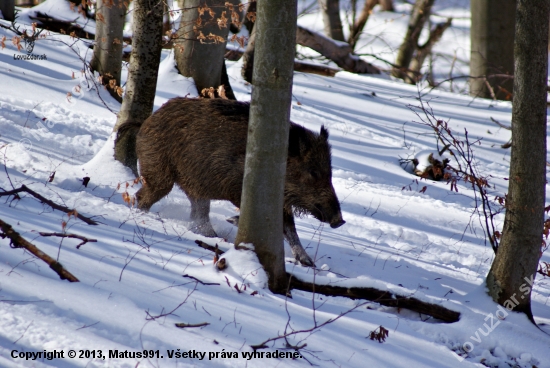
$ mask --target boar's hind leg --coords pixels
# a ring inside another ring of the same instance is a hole
[[[293,214],[286,211],[284,211],[283,224],[284,237],[290,245],[292,252],[296,260],[298,260],[302,265],[306,266],[315,267],[313,260],[309,257],[302,245],[299,238],[295,227],[294,218]]]
[[[192,222],[192,226],[191,230],[196,233],[208,237],[218,237],[212,226],[209,218],[210,206],[210,199],[197,199],[187,195],[191,203],[191,213],[190,217]]]

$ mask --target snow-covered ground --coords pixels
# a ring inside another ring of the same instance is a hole
[[[15,60],[21,54],[11,42],[12,33],[0,27],[0,35],[7,38],[0,54],[0,189],[7,190],[24,185],[101,223],[93,227],[22,194],[22,200],[0,197],[0,218],[46,253],[57,259],[81,281],[77,284],[61,280],[47,265],[21,249],[12,249],[8,240],[0,240],[0,367],[177,367],[198,366],[305,367],[311,365],[347,367],[550,367],[550,284],[539,274],[533,285],[533,311],[540,330],[520,314],[504,312],[486,294],[484,279],[494,258],[474,210],[473,191],[461,183],[455,192],[445,182],[421,181],[400,166],[399,159],[436,149],[434,132],[420,123],[413,109],[423,100],[461,139],[466,128],[471,140],[482,139],[475,149],[478,171],[491,177],[495,195],[506,193],[510,151],[499,147],[510,139],[510,132],[492,123],[490,117],[507,124],[511,119],[511,103],[484,100],[440,91],[428,92],[387,78],[338,73],[334,78],[295,73],[291,120],[318,132],[322,124],[329,128],[333,154],[333,183],[341,203],[345,225],[333,230],[308,216],[297,220],[297,230],[309,254],[315,257],[318,270],[295,265],[286,244],[287,270],[301,278],[343,286],[371,286],[435,303],[461,313],[460,321],[449,325],[418,314],[365,302],[295,291],[289,299],[264,289],[265,278],[253,253],[232,250],[236,229],[224,220],[237,212],[229,202],[213,201],[211,219],[220,239],[207,239],[188,231],[189,202],[178,188],[145,213],[127,206],[121,194],[138,190],[130,171],[113,160],[112,128],[120,105],[82,73],[82,60],[92,56],[85,43],[55,33],[37,41],[33,53],[47,56],[47,60]],[[176,73],[172,56],[166,50],[161,67],[155,109],[173,96],[197,95],[192,83]],[[294,353],[279,339],[253,357],[251,346],[282,334],[305,329],[287,338],[290,345],[305,345],[297,359],[271,357],[276,351]],[[196,238],[226,249],[229,268],[222,272],[215,270],[212,253],[196,246]],[[238,100],[249,100],[250,88],[240,77],[240,63],[230,63],[228,72]],[[401,13],[373,14],[368,27],[384,23],[387,16],[397,17],[394,37],[399,40],[406,21],[405,10]],[[98,240],[75,248],[80,240],[39,236],[39,232],[63,231]],[[467,4],[442,0],[437,14],[457,13],[467,16]],[[370,340],[367,336],[381,325],[390,332],[385,343]],[[64,358],[25,360],[44,352],[63,351]],[[118,353],[152,351],[152,357],[108,356],[117,349]],[[449,42],[440,44],[441,52],[451,53],[465,45]],[[468,40],[469,24],[465,19],[456,38]],[[175,328],[174,323],[199,324],[210,323],[202,328]],[[344,313],[339,319],[315,330],[321,324]],[[86,188],[82,183],[84,176],[91,178]],[[76,352],[78,358],[68,358],[70,350]],[[548,253],[540,260],[550,262]]]

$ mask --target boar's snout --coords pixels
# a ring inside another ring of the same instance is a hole
[[[315,205],[315,209],[319,212],[317,213],[313,212],[313,215],[319,220],[326,223],[330,224],[331,228],[335,229],[345,224],[346,223],[342,217],[342,213],[340,210],[340,203],[339,205],[338,200],[335,195],[334,200],[331,206],[323,206],[317,203]]]
[[[340,216],[340,218],[336,220],[331,222],[330,225],[331,228],[337,228],[345,224],[346,223]]]

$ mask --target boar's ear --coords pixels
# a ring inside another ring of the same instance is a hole
[[[320,131],[320,136],[324,138],[326,140],[328,140],[329,135],[328,131],[324,126],[323,124]]]
[[[291,157],[295,157],[304,156],[307,151],[311,148],[311,144],[306,133],[305,129],[301,127],[291,126],[289,133],[289,140],[288,155]]]

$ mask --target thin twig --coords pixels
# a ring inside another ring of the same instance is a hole
[[[200,240],[195,240],[195,243],[202,248],[216,253],[217,255],[221,255],[225,253],[224,251],[219,249],[214,246],[212,246]]]
[[[190,278],[203,285],[221,285],[218,283],[210,283],[204,282],[193,276],[186,274],[184,274],[183,277]]]
[[[179,328],[194,328],[203,327],[211,324],[207,322],[203,322],[201,323],[194,324],[182,323],[175,323],[175,326]]]
[[[67,233],[51,233],[39,232],[39,235],[46,237],[50,237],[52,236],[66,238],[74,238],[82,240],[82,242],[75,247],[79,250],[80,247],[88,242],[97,242],[97,240],[95,239],[89,239],[83,236],[75,234]]]

